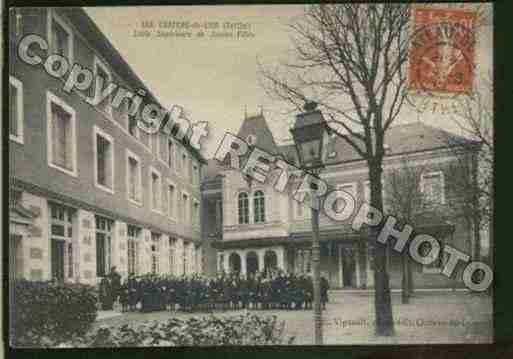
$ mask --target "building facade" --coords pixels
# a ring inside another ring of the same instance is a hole
[[[102,77],[106,82],[113,82],[133,91],[144,90],[146,101],[159,102],[84,11],[77,8],[20,8],[10,16],[9,105],[10,277],[42,280],[53,279],[94,284],[115,265],[120,275],[153,273],[181,275],[202,272],[201,213],[202,209],[200,187],[204,159],[186,142],[162,133],[149,135],[136,126],[139,114],[129,115],[130,100],[125,99],[117,109],[107,105],[110,98],[93,107],[85,101],[93,93],[75,89],[68,93],[63,90],[64,81],[49,74],[42,65],[30,65],[20,59],[17,52],[18,43],[26,34],[36,34],[46,39],[49,45],[48,51],[33,49],[41,57],[56,53],[65,56],[70,64],[77,63],[93,71],[95,78]]]
[[[208,270],[213,270],[246,274],[276,268],[295,273],[311,273],[311,210],[307,204],[301,205],[292,198],[292,189],[299,184],[297,180],[283,193],[278,192],[271,186],[252,181],[240,172],[212,158],[206,168],[202,189],[204,206],[209,209],[210,217],[204,224],[204,238],[217,252],[216,264],[211,264]],[[396,173],[404,167],[415,169],[419,174],[418,192],[432,204],[416,217],[415,229],[421,232],[435,236],[443,245],[448,244],[466,253],[478,256],[474,251],[475,231],[472,221],[457,214],[458,189],[453,180],[458,161],[475,161],[475,153],[462,153],[455,151],[449,143],[457,143],[466,139],[418,122],[392,127],[386,135],[383,180],[383,191],[385,211],[388,203],[392,203],[389,181],[392,173]],[[351,223],[357,211],[346,222],[335,222],[320,211],[321,274],[327,278],[332,288],[372,288],[374,280],[373,265],[373,245],[367,228],[357,231],[352,230]],[[345,140],[332,134],[325,142],[324,155],[325,167],[320,176],[332,188],[342,189],[350,193],[356,200],[356,210],[364,202],[370,202],[370,191],[367,164]],[[245,119],[236,137],[273,155],[281,156],[294,165],[299,166],[294,144],[277,145],[263,115],[256,115]],[[461,273],[449,279],[440,274],[445,258],[429,266],[411,265],[414,286],[421,288],[454,288],[462,286]],[[400,288],[402,279],[402,256],[390,250],[387,259],[391,288]],[[267,183],[275,183],[271,176]]]

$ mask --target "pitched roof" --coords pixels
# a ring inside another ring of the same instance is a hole
[[[252,145],[272,154],[281,154],[280,150],[275,141],[272,133],[266,121],[265,117],[261,114],[244,118],[236,137],[238,137]],[[204,181],[212,180],[223,170],[224,166],[214,158],[207,160],[207,164],[204,170]],[[253,138],[249,138],[250,135]]]
[[[253,145],[272,154],[280,154],[279,149],[275,141],[272,133],[270,129],[264,116],[260,114],[258,115],[252,116],[245,118],[238,132],[237,136],[247,142],[250,142],[247,137],[251,135],[254,137],[254,141]]]
[[[444,130],[427,125],[421,122],[404,124],[393,126],[386,132],[384,143],[387,149],[386,155],[390,155],[425,151],[458,145],[462,145],[472,143],[471,140]],[[328,157],[326,161],[329,164],[358,160],[362,159],[353,147],[343,138],[335,134],[330,140],[328,144]],[[293,144],[279,147],[285,157],[290,156],[296,156]],[[357,138],[354,142],[361,143]]]
[[[456,145],[470,144],[472,141],[466,138],[441,129],[430,126],[420,122],[404,124],[393,126],[388,130],[385,136],[385,145],[388,149],[385,155],[394,155],[446,148]],[[277,145],[263,116],[254,116],[245,119],[239,131],[238,136],[247,141],[247,136],[251,134],[255,136],[257,146],[273,154],[281,154],[287,161],[297,164],[295,144]],[[328,145],[328,154],[335,152],[335,156],[329,156],[326,160],[327,164],[331,164],[359,160],[363,159],[348,142],[339,136],[334,135],[331,139]],[[205,172],[205,179],[213,179],[223,168],[221,164],[215,159],[209,159]]]

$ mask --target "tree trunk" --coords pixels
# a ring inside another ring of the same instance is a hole
[[[402,257],[402,304],[409,304],[410,294],[410,278],[408,258],[408,253],[404,252],[401,257]]]
[[[408,282],[408,296],[411,298],[413,295],[414,287],[413,272],[411,260],[408,254],[407,257],[407,262]]]
[[[480,244],[481,238],[480,234],[481,224],[481,209],[479,205],[479,201],[478,190],[479,186],[478,181],[478,157],[477,153],[473,153],[472,158],[472,181],[474,189],[472,210],[473,208],[473,223],[474,237],[473,260],[476,261],[481,261],[481,251]]]
[[[376,241],[380,230],[379,226],[375,226],[371,228],[371,237],[375,243],[375,255],[374,259],[375,267],[374,275],[375,287],[375,313],[376,319],[375,334],[378,336],[394,336],[394,327],[389,282],[389,278],[386,266],[386,246]],[[381,161],[369,161],[369,176],[371,191],[371,205],[382,212],[383,212],[382,185],[381,180],[382,168]]]

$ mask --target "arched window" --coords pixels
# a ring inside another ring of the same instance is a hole
[[[238,214],[239,224],[248,224],[249,222],[249,201],[247,193],[241,192],[243,193],[239,193],[238,198]]]
[[[264,194],[263,192],[259,190],[254,193],[254,222],[256,223],[260,223],[265,222],[265,199]]]

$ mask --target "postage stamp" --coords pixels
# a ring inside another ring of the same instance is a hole
[[[493,48],[485,39],[493,34],[493,21],[477,26],[477,14],[473,6],[341,3],[337,4],[220,6],[7,7],[8,77],[5,82],[8,160],[9,201],[2,207],[8,214],[9,347],[15,348],[126,347],[487,343],[493,340],[494,231],[490,227],[493,217],[493,104],[481,99],[493,97],[493,82],[483,81],[485,73],[493,73]],[[494,9],[486,3],[479,12],[491,18]]]
[[[411,45],[410,56],[410,89],[433,93],[467,93],[472,92],[474,75],[475,17],[474,13],[462,10],[423,9],[416,8],[414,16],[414,37]]]
[[[477,25],[475,12],[459,9],[415,8],[413,18],[413,32],[409,60],[409,77],[408,98],[414,109],[420,112],[426,111],[446,113],[455,110],[461,97],[473,95],[475,83],[475,57],[476,34]]]

